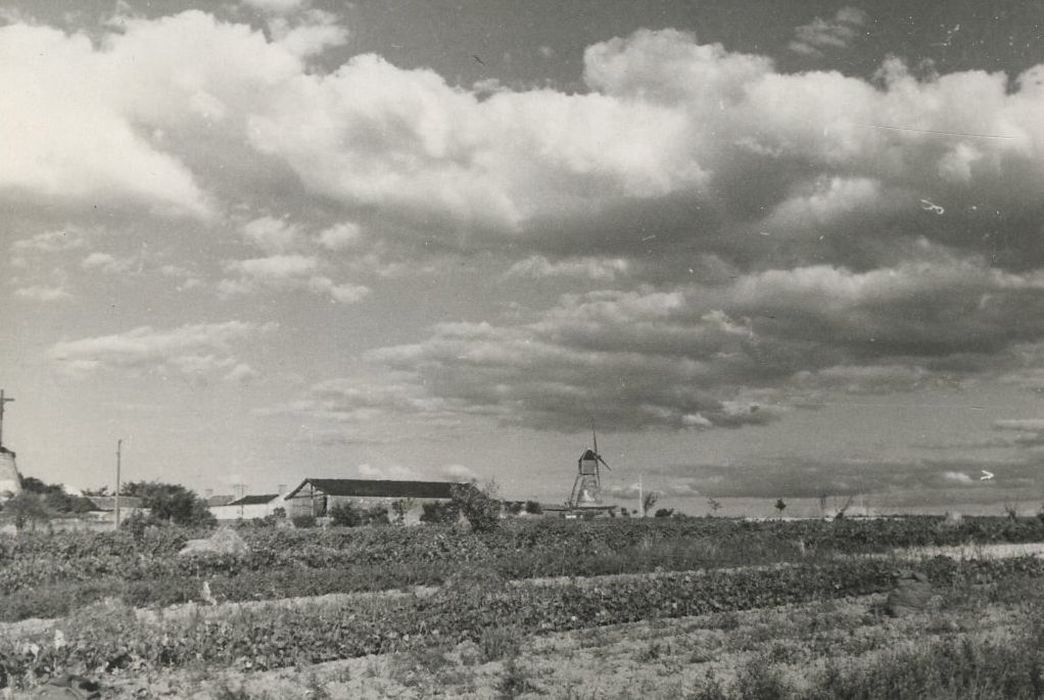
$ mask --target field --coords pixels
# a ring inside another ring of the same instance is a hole
[[[1044,525],[1037,519],[968,518],[958,523],[924,517],[862,521],[746,522],[719,518],[577,521],[509,521],[488,534],[450,526],[291,530],[246,527],[238,531],[251,548],[249,554],[176,556],[185,541],[200,534],[170,527],[146,532],[38,534],[0,540],[0,697],[29,695],[74,673],[100,685],[103,697],[293,698],[342,697],[810,697],[1039,697],[1044,691],[1044,561],[1031,555],[1044,540]],[[890,617],[884,603],[897,569],[918,570],[932,582],[931,604],[910,616]]]

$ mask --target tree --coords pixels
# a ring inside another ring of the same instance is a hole
[[[480,488],[474,479],[468,484],[452,484],[451,489],[451,498],[458,510],[468,520],[474,532],[488,532],[496,529],[499,525],[501,506],[501,501],[496,498],[498,488],[495,482],[489,482],[484,488]]]
[[[542,507],[540,503],[534,500],[528,500],[525,504],[525,512],[534,515],[539,515],[543,513]]]
[[[150,511],[150,519],[155,522],[162,522],[188,526],[204,526],[213,524],[216,520],[210,511],[205,500],[201,498],[194,492],[181,485],[156,482],[129,482],[124,490],[126,495],[142,497],[142,506]]]
[[[717,500],[711,497],[708,497],[707,500],[709,506],[713,514],[717,514],[718,511],[722,508],[722,504]]]
[[[641,506],[641,516],[645,517],[649,510],[651,510],[659,500],[659,494],[651,491],[644,495]]]
[[[32,525],[34,530],[37,522],[46,522],[51,518],[51,513],[46,504],[45,499],[41,494],[28,491],[24,491],[4,502],[1,514],[4,519],[12,521],[19,533],[28,525]]]
[[[404,499],[399,499],[391,503],[391,510],[395,517],[395,522],[399,524],[404,524],[408,513],[414,508],[414,499],[406,498]]]
[[[38,495],[42,498],[47,509],[53,514],[83,513],[92,510],[94,506],[90,500],[81,496],[69,494],[61,484],[48,484],[34,477],[24,477],[22,481],[23,491]]]
[[[784,510],[787,506],[783,499],[779,498],[775,503],[775,507],[779,513],[781,518]]]
[[[674,513],[674,508],[661,508],[656,511],[654,517],[659,518],[670,518]]]

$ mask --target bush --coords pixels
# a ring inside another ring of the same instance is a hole
[[[459,517],[459,511],[455,503],[451,502],[427,502],[422,505],[422,513],[420,517],[420,522],[429,523],[433,523],[450,524],[456,522]]]
[[[389,525],[390,521],[388,510],[385,506],[378,504],[362,510],[358,505],[350,502],[342,502],[332,507],[329,512],[332,524],[336,526],[349,527],[355,527],[365,525]]]
[[[496,499],[496,485],[492,482],[483,489],[479,488],[473,479],[469,484],[454,484],[451,488],[451,496],[458,509],[468,521],[475,532],[490,532],[496,529],[500,523],[501,502]]]
[[[295,528],[300,528],[307,529],[316,527],[316,518],[312,515],[300,515],[298,516],[294,516],[291,520]]]
[[[349,502],[345,502],[337,504],[330,509],[329,513],[333,525],[338,526],[351,527],[355,527],[361,524],[363,520],[362,516],[353,504]]]

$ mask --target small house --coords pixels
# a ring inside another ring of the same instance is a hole
[[[458,482],[306,478],[301,484],[287,494],[284,503],[288,517],[312,516],[325,518],[336,505],[348,503],[366,511],[376,506],[387,508],[390,521],[395,522],[400,520],[406,524],[418,523],[425,503],[447,502],[452,499],[452,486],[464,484]]]
[[[116,496],[104,496],[86,495],[85,497],[93,507],[84,515],[92,520],[109,523],[115,523]],[[147,516],[148,510],[143,507],[143,501],[142,497],[126,496],[120,496],[119,501],[121,522],[133,515],[140,513]]]
[[[283,507],[283,497],[278,494],[261,494],[257,495],[247,495],[219,505],[212,505],[209,509],[217,520],[259,519],[272,515],[277,508]]]

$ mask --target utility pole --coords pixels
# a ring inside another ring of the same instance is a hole
[[[118,530],[120,525],[120,501],[121,479],[121,455],[122,439],[117,440],[116,461],[116,479],[115,502],[114,508],[115,518],[115,529]]]
[[[641,517],[645,518],[645,512],[643,491],[642,482],[642,476],[640,473],[639,478],[638,486],[639,500],[639,510],[641,514]]]
[[[4,396],[4,391],[0,388],[0,449],[3,445],[2,435],[3,419],[4,407],[7,402],[13,402],[15,399]]]

